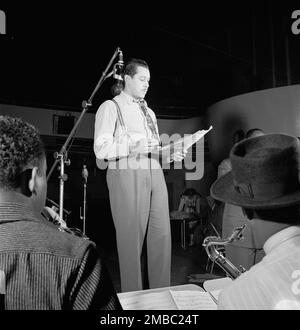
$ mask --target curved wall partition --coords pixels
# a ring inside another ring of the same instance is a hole
[[[259,128],[263,129],[265,133],[283,133],[296,136],[300,136],[300,85],[293,85],[282,87],[269,89],[240,95],[226,99],[210,106],[207,110],[207,116],[208,124],[213,126],[213,130],[208,135],[208,141],[211,159],[215,165],[227,157],[232,146],[232,136],[234,131],[238,129],[243,129],[245,133],[248,129],[255,128]]]

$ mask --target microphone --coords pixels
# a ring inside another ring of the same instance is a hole
[[[83,165],[82,174],[83,180],[84,178],[85,183],[87,183],[88,175],[88,171],[86,165]]]
[[[118,80],[119,81],[123,81],[123,76],[122,78],[124,63],[123,58],[123,54],[121,50],[119,52],[119,57],[118,62],[114,65],[113,72],[113,78]]]
[[[124,68],[123,54],[121,50],[119,52],[119,57],[118,62],[114,65],[113,70],[113,78],[117,80],[117,82],[111,86],[111,92],[113,96],[119,95],[123,89],[123,66]]]
[[[113,84],[111,87],[111,93],[113,96],[113,97],[118,95],[122,92],[123,88],[123,85],[121,80],[118,80],[117,83]]]

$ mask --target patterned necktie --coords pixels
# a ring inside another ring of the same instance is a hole
[[[156,127],[147,109],[147,107],[144,100],[143,101],[142,99],[138,101],[139,106],[143,113],[146,119],[147,123],[147,124],[149,128],[152,133],[158,140],[159,141],[158,133],[156,129]]]

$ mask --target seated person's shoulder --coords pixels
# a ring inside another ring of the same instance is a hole
[[[33,249],[42,252],[53,254],[58,256],[59,255],[71,258],[82,258],[86,251],[92,249],[96,249],[96,244],[92,241],[88,239],[85,239],[74,234],[59,230],[59,227],[53,224],[42,223],[32,228],[33,232],[38,233],[39,237],[39,243],[42,239],[43,244],[37,245],[33,244]]]

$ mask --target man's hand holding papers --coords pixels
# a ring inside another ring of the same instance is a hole
[[[196,143],[207,133],[212,129],[212,125],[208,130],[200,130],[192,134],[185,135],[184,137],[170,143],[161,147],[160,147],[159,151],[161,152],[162,158],[163,159],[167,162],[171,162],[176,161],[174,162],[182,161],[185,157],[187,154],[188,150],[192,145]]]

